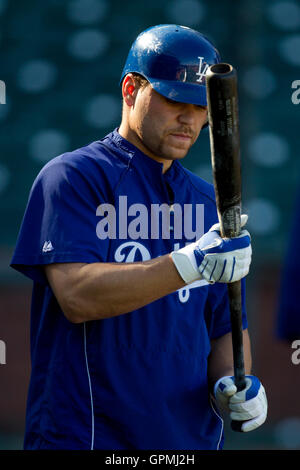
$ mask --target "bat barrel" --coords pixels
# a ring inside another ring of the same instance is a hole
[[[241,199],[241,179],[240,156],[239,122],[237,96],[237,75],[236,71],[230,64],[224,63],[219,63],[209,67],[206,75],[208,108],[213,174],[215,182],[217,207],[219,212],[219,217],[222,221],[221,228],[222,236],[232,237],[240,233]],[[230,159],[225,157],[230,155]]]

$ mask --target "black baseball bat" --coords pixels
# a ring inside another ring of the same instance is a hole
[[[241,227],[241,177],[240,144],[238,105],[237,72],[230,64],[220,63],[209,67],[206,76],[209,127],[211,155],[216,202],[222,237],[234,237],[239,235]],[[238,391],[242,390],[246,387],[244,363],[242,314],[241,291],[241,281],[227,284],[231,316],[232,340],[235,384]],[[241,422],[232,421],[231,426],[234,431],[241,431]]]

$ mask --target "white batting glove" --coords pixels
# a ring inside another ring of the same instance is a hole
[[[184,281],[188,284],[199,279],[204,279],[210,283],[220,282],[224,283],[236,282],[248,274],[252,254],[250,233],[247,230],[243,229],[238,237],[230,238],[221,238],[220,233],[220,224],[214,224],[207,233],[202,236],[199,240],[171,253],[172,258],[177,270]],[[245,225],[248,219],[248,215],[241,215],[241,228]]]
[[[268,405],[265,390],[263,386],[257,377],[250,375],[245,375],[246,384],[246,388],[238,392],[234,382],[234,376],[225,376],[218,380],[214,387],[214,394],[219,408],[229,412],[231,420],[237,421],[241,421],[241,432],[248,432],[257,428],[266,421]]]

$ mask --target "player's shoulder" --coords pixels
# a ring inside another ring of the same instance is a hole
[[[210,183],[205,180],[190,170],[180,165],[181,169],[181,171],[185,176],[185,178],[187,178],[192,189],[208,202],[212,203],[212,205],[215,205],[215,195],[214,188],[213,184]]]
[[[117,183],[121,175],[128,167],[127,162],[114,152],[101,140],[97,140],[89,143],[86,145],[68,152],[59,155],[53,158],[42,168],[37,177],[37,180],[50,179],[55,178],[56,181],[70,179],[75,175],[82,178],[83,180],[92,182],[109,181],[112,186]]]

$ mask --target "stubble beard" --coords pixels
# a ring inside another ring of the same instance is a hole
[[[193,142],[186,149],[182,148],[176,148],[168,144],[167,140],[169,133],[166,133],[161,136],[155,146],[153,146],[153,142],[155,142],[154,138],[146,141],[146,143],[144,139],[144,146],[150,151],[152,155],[165,160],[179,160],[184,158],[187,154],[192,146]]]

